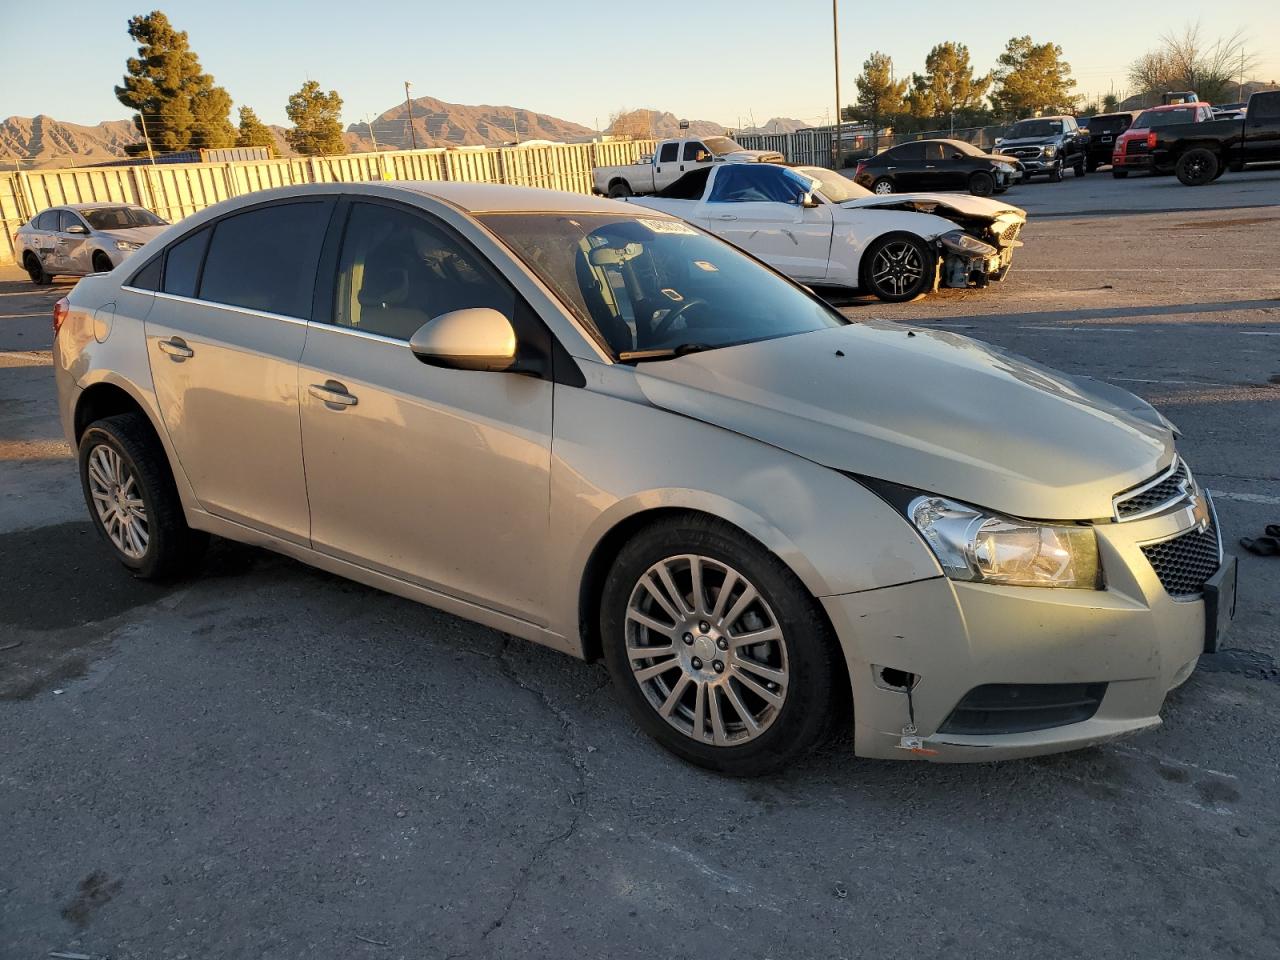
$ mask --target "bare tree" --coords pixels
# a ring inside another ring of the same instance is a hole
[[[607,132],[613,137],[629,137],[633,139],[642,139],[653,138],[653,111],[647,110],[629,110],[624,107],[610,114]]]
[[[1243,30],[1211,41],[1203,36],[1199,22],[1185,26],[1180,33],[1168,33],[1162,36],[1159,46],[1134,60],[1129,69],[1129,80],[1151,103],[1165,90],[1193,90],[1203,101],[1216,102],[1235,99],[1247,74],[1256,69],[1259,63],[1258,56],[1247,45]]]

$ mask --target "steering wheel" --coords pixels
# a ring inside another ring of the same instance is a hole
[[[697,305],[706,305],[706,300],[699,298],[695,298],[684,303],[672,310],[655,325],[650,332],[651,342],[670,330],[678,319],[689,309]]]

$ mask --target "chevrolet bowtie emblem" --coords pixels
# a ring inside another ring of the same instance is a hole
[[[1210,508],[1207,501],[1198,491],[1193,493],[1188,491],[1191,517],[1195,522],[1195,528],[1200,534],[1208,530],[1211,520]]]

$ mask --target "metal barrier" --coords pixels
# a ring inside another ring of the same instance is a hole
[[[514,184],[583,193],[592,192],[592,167],[635,162],[656,149],[653,139],[525,147],[434,149],[233,162],[141,165],[0,173],[0,264],[14,264],[14,231],[47,207],[71,203],[103,201],[139,204],[172,222],[222,200],[273,187],[304,183],[385,180],[437,180]]]

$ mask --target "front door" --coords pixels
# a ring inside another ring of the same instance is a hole
[[[78,214],[69,210],[62,210],[59,214],[59,227],[58,238],[55,245],[55,255],[57,259],[57,272],[78,275],[86,275],[92,271],[88,226]]]
[[[406,343],[419,326],[444,313],[468,307],[492,307],[510,317],[522,339],[534,319],[512,289],[457,233],[424,212],[371,201],[351,203],[338,259],[332,304],[319,306],[309,332],[298,375],[302,401],[302,435],[311,512],[311,539],[316,550],[539,624],[546,624],[548,518],[553,385],[549,380],[517,374],[455,370],[424,365]]]
[[[658,151],[654,158],[654,190],[660,190],[671,184],[682,175],[679,158],[680,141],[670,140],[660,144]]]
[[[715,168],[713,181],[704,201],[698,203],[694,212],[695,222],[747,251],[794,279],[820,281],[826,277],[834,222],[828,204],[807,208],[801,204],[806,188],[792,173],[774,165],[726,163]]]
[[[1242,159],[1246,162],[1280,161],[1280,93],[1254,94],[1244,122],[1244,151]]]
[[[308,541],[309,519],[299,423],[298,364],[307,334],[318,257],[332,205],[328,198],[267,204],[228,216],[168,247],[161,290],[145,322],[148,351],[160,411],[179,461],[202,507],[210,513],[303,544]]]

